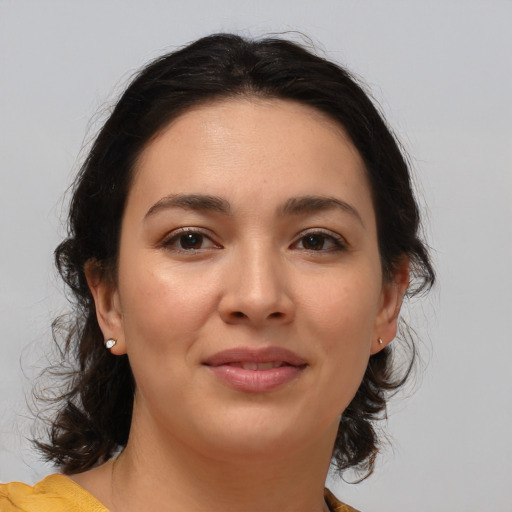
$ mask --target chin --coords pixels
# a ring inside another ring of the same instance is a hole
[[[259,409],[249,413],[226,416],[225,421],[210,423],[207,432],[203,431],[203,440],[201,444],[205,453],[210,457],[226,462],[245,463],[267,462],[271,460],[279,461],[289,458],[291,454],[298,454],[309,445],[328,442],[333,443],[337,430],[338,418],[328,426],[292,420],[292,415],[287,416],[284,411],[263,411]]]

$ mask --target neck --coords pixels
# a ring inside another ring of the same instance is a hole
[[[218,512],[227,510],[245,512],[322,512],[327,510],[323,498],[323,489],[329,465],[333,441],[315,443],[301,450],[283,456],[273,457],[271,453],[258,457],[234,457],[216,458],[203,455],[173,440],[161,439],[158,435],[139,437],[135,429],[126,448],[112,466],[111,494],[108,505],[112,512],[139,510],[158,510],[162,512],[170,512],[178,510],[185,512]]]

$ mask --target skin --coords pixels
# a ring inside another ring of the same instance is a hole
[[[73,478],[113,510],[145,510],[322,511],[324,506],[322,493],[340,415],[352,399],[362,379],[370,355],[384,348],[395,336],[400,305],[409,280],[406,261],[389,283],[383,280],[378,248],[375,215],[363,161],[341,127],[325,116],[304,105],[280,100],[233,99],[194,108],[175,120],[147,146],[138,163],[122,223],[118,272],[115,283],[100,280],[93,264],[86,267],[103,335],[117,339],[113,354],[128,354],[137,385],[130,442],[117,460]],[[271,347],[290,349],[307,363],[297,376],[278,388],[259,393],[238,391],[217,378],[203,362],[218,352],[236,347]],[[204,207],[204,203],[172,204],[177,195],[214,195],[230,213]],[[332,200],[321,208],[312,206],[305,196]]]

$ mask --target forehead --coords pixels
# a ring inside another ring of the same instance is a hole
[[[252,196],[283,200],[286,196],[310,194],[332,195],[333,190],[343,194],[369,197],[369,190],[363,161],[341,125],[317,110],[296,102],[274,99],[236,98],[205,104],[189,110],[174,120],[147,145],[137,163],[131,193],[142,190],[155,201],[168,193],[210,193],[235,199],[250,192]]]

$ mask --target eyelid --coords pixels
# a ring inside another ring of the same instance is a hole
[[[178,252],[187,253],[191,253],[208,250],[214,248],[222,248],[222,246],[214,240],[211,231],[204,228],[189,226],[185,226],[173,230],[167,233],[162,239],[157,246]],[[197,233],[208,239],[214,247],[209,247],[197,249],[184,249],[176,247],[172,247],[172,242],[177,241],[181,235],[188,234],[189,233]]]
[[[297,234],[294,241],[291,246],[298,244],[303,237],[310,235],[321,235],[333,241],[335,245],[335,249],[314,250],[302,249],[311,252],[317,252],[317,253],[334,251],[339,250],[345,250],[349,248],[349,245],[346,239],[340,234],[330,230],[323,228],[309,228],[304,230]]]

